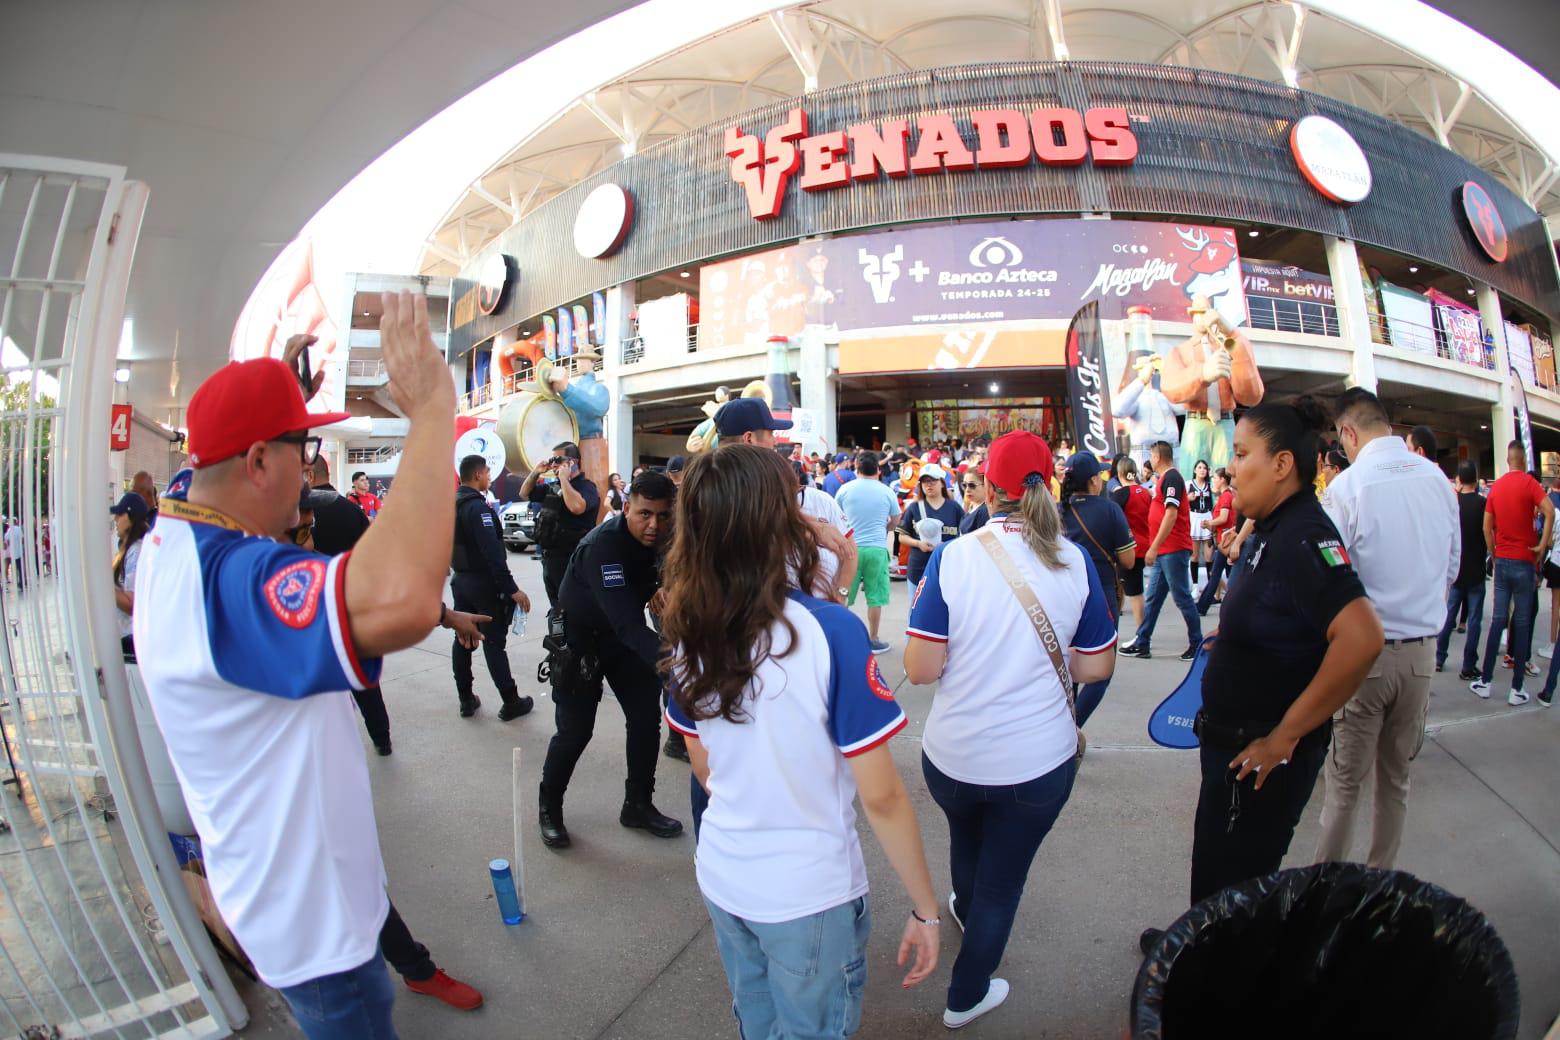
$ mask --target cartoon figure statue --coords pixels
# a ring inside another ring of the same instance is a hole
[[[719,408],[730,399],[729,387],[717,386],[713,400],[705,402],[701,407],[705,417],[690,434],[686,442],[686,450],[689,456],[713,449],[718,441],[718,433],[714,424],[714,417]]]
[[[1265,390],[1250,342],[1244,335],[1231,329],[1205,296],[1196,296],[1189,310],[1195,333],[1165,356],[1163,372],[1163,388],[1167,399],[1186,408],[1187,419],[1180,443],[1178,466],[1185,473],[1190,473],[1197,460],[1206,460],[1214,469],[1228,465],[1232,456],[1235,406],[1253,407],[1262,400]]]
[[[731,397],[729,388],[722,386],[716,388],[714,399],[703,404],[701,408],[706,418],[697,425],[686,441],[686,449],[689,456],[712,450],[719,444],[719,435],[714,423],[714,415]],[[739,397],[761,397],[769,404],[773,404],[771,393],[764,380],[755,380],[747,383]]]
[[[1128,307],[1127,330],[1127,352],[1123,375],[1113,398],[1113,407],[1117,418],[1126,422],[1129,442],[1127,451],[1139,464],[1148,461],[1153,444],[1162,440],[1174,446],[1181,441],[1176,417],[1186,411],[1162,393],[1160,372],[1163,360],[1154,347],[1151,326],[1151,308],[1144,306]]]
[[[539,375],[549,388],[575,416],[578,422],[583,453],[583,442],[592,438],[599,439],[603,437],[603,419],[610,405],[610,391],[597,380],[595,373],[602,356],[589,346],[572,355],[577,372],[571,380],[567,366],[555,364]]]

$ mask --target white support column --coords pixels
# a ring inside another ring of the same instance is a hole
[[[885,442],[900,446],[904,445],[910,434],[910,411],[888,411],[885,416],[884,437]]]
[[[636,287],[632,282],[607,289],[604,320],[605,342],[602,347],[603,360],[600,378],[609,391],[611,404],[604,420],[604,434],[608,441],[609,472],[617,472],[628,482],[637,457],[634,445],[633,402],[623,393],[621,385],[623,373],[622,358],[623,345],[633,334],[630,316],[636,308]]]
[[[1492,408],[1490,428],[1497,476],[1507,472],[1506,457],[1506,446],[1516,435],[1515,415],[1509,377],[1510,365],[1504,331],[1504,324],[1497,292],[1490,286],[1477,283],[1477,302],[1484,331],[1492,337],[1494,347],[1495,373],[1498,379],[1498,400]],[[1539,460],[1529,459],[1530,468],[1537,466]]]
[[[1374,393],[1377,387],[1369,312],[1366,304],[1357,251],[1352,241],[1331,236],[1324,236],[1330,275],[1333,285],[1341,336],[1353,351],[1354,357],[1350,380],[1350,385],[1361,387]]]
[[[817,414],[820,434],[829,450],[838,446],[838,396],[837,377],[828,367],[828,347],[817,331],[808,329],[799,336],[800,355],[797,371],[800,387],[800,406]]]

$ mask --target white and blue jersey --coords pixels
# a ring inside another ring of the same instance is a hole
[[[1044,775],[1076,755],[1076,731],[1061,681],[1029,618],[976,534],[937,546],[913,595],[907,635],[947,645],[947,660],[923,735],[923,751],[939,771],[960,782],[990,786],[1017,785]],[[1017,522],[995,515],[983,531],[994,532],[1043,606],[1062,645],[1081,655],[1105,652],[1117,642],[1117,629],[1095,569],[1076,544],[1060,539],[1061,570],[1048,569],[1028,550]]]
[[[701,892],[716,906],[744,920],[767,924],[790,921],[836,907],[867,894],[868,882],[855,825],[856,784],[847,759],[880,746],[908,722],[876,664],[863,623],[845,608],[792,591],[785,607],[785,619],[797,630],[794,647],[783,624],[772,625],[773,651],[757,669],[742,706],[743,720],[735,723],[718,718],[693,722],[671,700],[666,715],[671,727],[702,742],[708,755],[710,803],[702,822],[695,863]]]
[[[157,527],[145,537],[136,583],[135,639],[147,691],[203,846],[206,870],[218,909],[266,983],[280,988],[353,968],[373,958],[388,907],[370,785],[350,690],[377,682],[380,660],[360,658],[352,644],[345,608],[345,579],[350,553],[332,558],[245,533],[223,513],[167,498]]]

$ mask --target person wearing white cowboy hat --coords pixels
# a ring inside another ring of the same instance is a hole
[[[596,379],[596,369],[602,359],[601,355],[588,347],[569,356],[575,363],[572,379],[568,365],[557,363],[546,369],[539,368],[539,377],[543,383],[575,416],[579,426],[580,441],[603,437],[604,417],[610,405],[610,391]]]

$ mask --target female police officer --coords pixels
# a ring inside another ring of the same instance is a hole
[[[1255,522],[1255,531],[1241,552],[1247,561],[1241,581],[1231,586],[1203,680],[1203,706],[1197,716],[1202,778],[1195,820],[1190,889],[1193,904],[1225,887],[1278,870],[1325,758],[1333,713],[1349,701],[1383,646],[1383,630],[1335,530],[1312,493],[1319,447],[1317,432],[1328,421],[1318,402],[1304,397],[1291,404],[1263,404],[1249,410],[1237,425],[1234,441],[1235,508]],[[1162,933],[1149,928],[1139,942],[1146,954]]]

